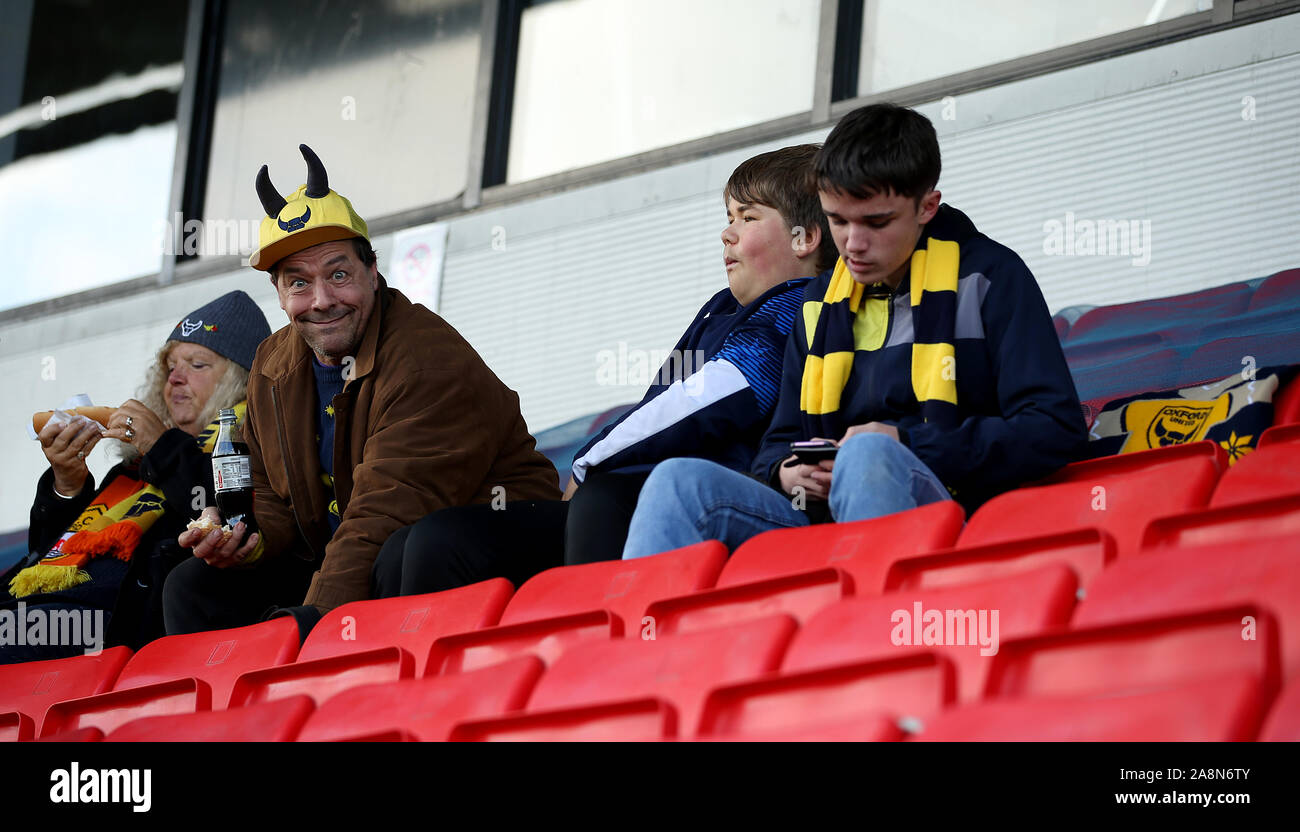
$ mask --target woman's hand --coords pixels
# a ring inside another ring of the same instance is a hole
[[[133,398],[123,403],[109,420],[108,428],[103,435],[109,438],[119,439],[132,445],[143,454],[148,453],[166,428],[156,414],[142,403]]]
[[[102,429],[98,423],[82,417],[67,423],[56,423],[52,420],[44,427],[38,436],[42,449],[54,472],[54,486],[57,492],[69,498],[80,493],[89,475],[85,458],[102,436]]]

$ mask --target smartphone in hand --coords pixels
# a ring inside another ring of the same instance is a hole
[[[796,458],[785,463],[785,467],[793,467],[800,464],[815,465],[824,460],[834,459],[839,447],[827,440],[792,441],[789,448]]]

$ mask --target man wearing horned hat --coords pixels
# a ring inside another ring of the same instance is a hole
[[[164,614],[168,634],[241,626],[275,614],[293,614],[304,634],[321,614],[344,603],[370,597],[372,563],[388,536],[439,508],[489,502],[503,493],[510,500],[553,500],[559,497],[554,468],[537,450],[519,409],[518,396],[497,378],[471,346],[443,319],[388,286],[377,267],[366,224],[347,199],[330,189],[322,161],[305,145],[299,145],[308,169],[307,183],[284,198],[271,183],[266,165],[258,173],[256,188],[267,216],[261,222],[259,244],[248,265],[268,273],[290,322],[260,345],[248,381],[248,418],[242,434],[249,449],[256,530],[237,525],[231,535],[194,529],[178,538],[196,556],[171,572],[164,590]],[[512,564],[516,581],[555,563]],[[220,526],[218,510],[209,507],[204,516]]]

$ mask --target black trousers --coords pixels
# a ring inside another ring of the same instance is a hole
[[[268,559],[248,569],[231,568],[221,569],[212,567],[198,557],[191,557],[177,566],[168,574],[163,590],[163,616],[167,634],[172,635],[243,626],[259,622],[276,608],[291,608],[302,604],[317,564],[289,555]]]
[[[591,474],[570,501],[514,501],[497,510],[488,504],[451,508],[432,513],[415,524],[395,532],[381,548],[372,573],[374,597],[380,598],[442,591],[502,576],[518,587],[540,571],[560,565],[620,559],[636,498],[647,475]]]

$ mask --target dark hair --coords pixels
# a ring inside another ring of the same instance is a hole
[[[741,163],[733,172],[724,189],[724,199],[733,199],[742,204],[761,204],[777,210],[789,229],[821,227],[820,243],[816,255],[816,270],[820,272],[833,267],[839,256],[819,200],[813,176],[813,161],[819,149],[818,144],[803,144],[757,155]]]
[[[349,239],[353,245],[355,254],[365,268],[377,263],[377,256],[368,238],[356,236]],[[278,287],[278,279],[280,266],[284,258],[274,263],[268,271],[271,282]]]
[[[815,175],[818,189],[825,191],[838,191],[860,199],[892,193],[918,200],[937,185],[941,170],[941,159],[937,135],[930,120],[914,110],[889,103],[880,103],[862,107],[846,115],[831,131],[815,161]]]

